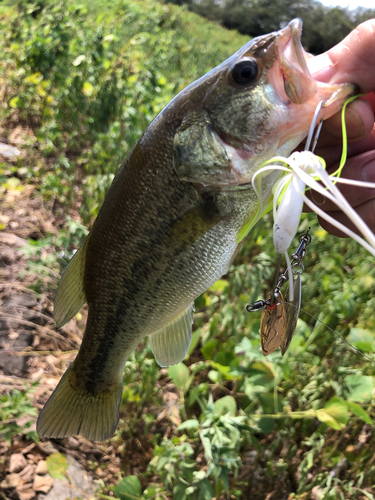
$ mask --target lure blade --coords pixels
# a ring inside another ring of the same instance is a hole
[[[285,336],[280,346],[283,357],[289,347],[291,341],[295,331],[299,315],[301,304],[302,292],[301,281],[301,277],[300,273],[297,273],[293,283],[294,291],[294,301],[287,303],[286,310],[286,331]]]
[[[284,339],[287,327],[287,321],[284,300],[280,291],[275,298],[276,302],[274,306],[263,309],[261,319],[260,329],[262,352],[265,357],[275,351],[280,346]],[[271,300],[271,295],[268,299]]]

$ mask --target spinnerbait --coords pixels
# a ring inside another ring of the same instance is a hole
[[[294,293],[294,297],[292,301],[284,301],[280,289],[288,280],[288,268],[279,277],[276,285],[267,300],[259,300],[254,303],[246,306],[247,312],[254,312],[262,310],[260,331],[262,350],[265,356],[273,352],[280,346],[282,355],[287,351],[296,328],[298,318],[301,305],[301,275],[305,269],[302,262],[306,254],[306,246],[311,242],[310,227],[307,231],[299,236],[299,245],[291,260],[291,267],[293,275],[292,282]],[[279,265],[276,274],[278,275]]]

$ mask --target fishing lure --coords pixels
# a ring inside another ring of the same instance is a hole
[[[267,301],[260,300],[246,306],[249,312],[262,310],[260,331],[263,355],[268,355],[280,347],[283,356],[288,349],[297,324],[301,303],[302,292],[301,283],[301,274],[304,269],[302,262],[306,251],[306,247],[311,241],[309,230],[300,237],[300,245],[290,261],[287,251],[297,231],[304,202],[320,216],[354,239],[375,256],[375,235],[350,205],[335,185],[338,182],[359,186],[375,188],[375,184],[339,178],[345,164],[347,153],[347,140],[345,122],[345,109],[348,103],[355,99],[355,97],[348,100],[344,105],[342,113],[343,150],[339,168],[331,175],[327,175],[325,160],[314,153],[322,125],[323,119],[318,122],[324,103],[320,102],[316,108],[307,139],[304,152],[294,152],[289,158],[275,157],[267,162],[253,177],[252,181],[255,192],[259,192],[259,184],[261,180],[261,174],[277,170],[286,172],[275,184],[273,190],[273,207],[274,223],[273,238],[275,249],[280,254],[277,275],[283,253],[287,262],[287,269],[280,277]],[[365,240],[321,210],[318,206],[305,195],[306,185],[332,201],[343,211],[368,241]],[[288,291],[289,301],[284,301],[280,289],[289,277],[291,278]],[[264,213],[270,209],[268,204],[259,211]],[[300,267],[299,271],[292,270],[296,265]],[[283,165],[273,164],[280,161]],[[258,188],[255,182],[258,177]]]
[[[341,178],[340,174],[345,164],[347,155],[347,140],[345,122],[345,109],[347,104],[356,97],[346,100],[342,112],[343,150],[339,167],[336,172],[330,175],[326,172],[326,165],[324,159],[314,154],[315,148],[322,125],[322,119],[318,120],[325,103],[320,102],[316,108],[309,132],[305,150],[301,152],[295,152],[288,158],[277,156],[266,162],[254,175],[252,181],[255,192],[259,194],[263,174],[278,170],[285,173],[275,184],[273,188],[273,205],[274,227],[273,234],[274,246],[278,253],[284,254],[290,270],[289,257],[287,251],[297,231],[304,203],[310,207],[313,211],[350,237],[354,239],[375,256],[375,235],[367,225],[351,206],[337,187],[335,183],[343,183],[359,187],[375,188],[375,183],[364,182]],[[337,205],[347,216],[362,234],[364,239],[326,213],[305,195],[306,186],[313,189]],[[289,301],[293,300],[294,288],[289,286]],[[270,209],[269,205],[260,209],[263,214]],[[318,121],[319,125],[315,131]]]
[[[305,233],[300,235],[299,240],[300,243],[290,262],[291,266],[292,272],[287,268],[285,272],[278,276],[281,258],[279,261],[276,274],[277,282],[267,300],[258,300],[253,304],[249,304],[246,308],[248,312],[254,312],[262,310],[260,329],[262,351],[265,356],[273,352],[280,346],[282,355],[287,351],[295,331],[301,306],[302,293],[301,278],[304,268],[302,261],[306,254],[306,246],[311,243],[310,227]],[[293,286],[294,296],[293,301],[285,301],[280,289],[287,281],[290,275],[291,277],[289,288]]]

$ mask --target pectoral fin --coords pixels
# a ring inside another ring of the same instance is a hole
[[[70,320],[82,307],[86,302],[86,295],[83,286],[83,279],[85,264],[85,260],[88,237],[87,237],[83,244],[75,254],[65,269],[61,278],[59,284],[55,299],[54,308],[54,318],[58,328],[60,328]]]
[[[186,356],[190,347],[192,336],[192,330],[194,303],[192,303],[163,328],[149,335],[151,348],[157,362],[161,366],[167,366],[176,364],[182,361]]]

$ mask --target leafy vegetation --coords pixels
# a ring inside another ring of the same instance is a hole
[[[215,0],[166,0],[179,5],[186,5],[191,10],[211,20],[215,20],[227,29],[235,29],[244,34],[254,37],[278,30],[294,18],[301,18],[305,24],[302,39],[304,47],[310,52],[316,55],[325,51],[338,43],[354,29],[358,24],[375,17],[375,9],[359,7],[353,10],[345,7],[327,7],[317,0],[223,0],[219,2]]]
[[[197,16],[184,16],[175,8],[157,6],[149,8],[145,17],[143,3],[109,2],[104,7],[92,1],[89,7],[72,3],[47,1],[34,4],[19,2],[16,9],[3,15],[2,21],[5,35],[1,40],[2,64],[0,75],[5,84],[3,92],[3,119],[9,123],[20,122],[30,127],[34,133],[25,138],[28,149],[27,161],[16,172],[32,182],[43,179],[40,188],[44,197],[54,199],[57,204],[73,204],[81,198],[80,216],[86,224],[95,216],[117,169],[151,120],[178,91],[219,63],[248,40],[232,32],[218,33],[214,26],[200,21],[200,29],[192,29]]]
[[[335,239],[319,228],[314,216],[305,217],[300,230],[312,227],[312,241],[303,264],[303,311],[290,347],[284,358],[277,351],[265,359],[261,353],[259,335],[260,315],[247,313],[245,307],[270,291],[276,262],[272,244],[271,219],[267,216],[252,230],[229,273],[197,299],[192,347],[185,362],[163,371],[156,364],[148,344],[141,345],[126,363],[120,424],[111,443],[121,460],[121,478],[116,486],[101,485],[97,498],[202,500],[216,498],[309,498],[313,491],[316,498],[374,498],[373,419],[374,362],[348,346],[348,342],[369,355],[374,351],[375,272],[372,258],[354,242]],[[49,293],[57,284],[57,277],[42,279],[46,268],[59,273],[65,259],[80,245],[120,164],[151,119],[180,89],[219,63],[245,43],[248,39],[220,28],[181,8],[138,1],[92,1],[88,6],[67,2],[38,0],[34,4],[22,0],[14,9],[4,8],[0,21],[3,35],[0,41],[2,104],[0,112],[2,134],[11,138],[15,129],[22,129],[22,155],[12,163],[0,163],[0,179],[4,190],[12,178],[14,186],[33,184],[60,218],[58,237],[47,233],[31,239],[23,250],[29,262],[26,272],[36,274],[34,289]],[[6,440],[19,431],[12,421],[22,414],[35,414],[27,395],[15,392],[1,401],[0,432]],[[150,456],[145,467],[134,466],[131,453],[136,440]],[[47,462],[52,473],[65,475],[66,462],[57,454]],[[91,464],[93,471],[102,466],[99,459]]]
[[[21,391],[17,389],[13,390],[11,394],[5,394],[0,396],[0,440],[5,439],[11,441],[13,436],[23,431],[27,438],[39,441],[39,438],[35,431],[30,429],[33,420],[26,417],[31,417],[36,416],[37,412],[32,403],[32,399],[30,396],[36,384],[34,383],[29,390],[29,392]]]

